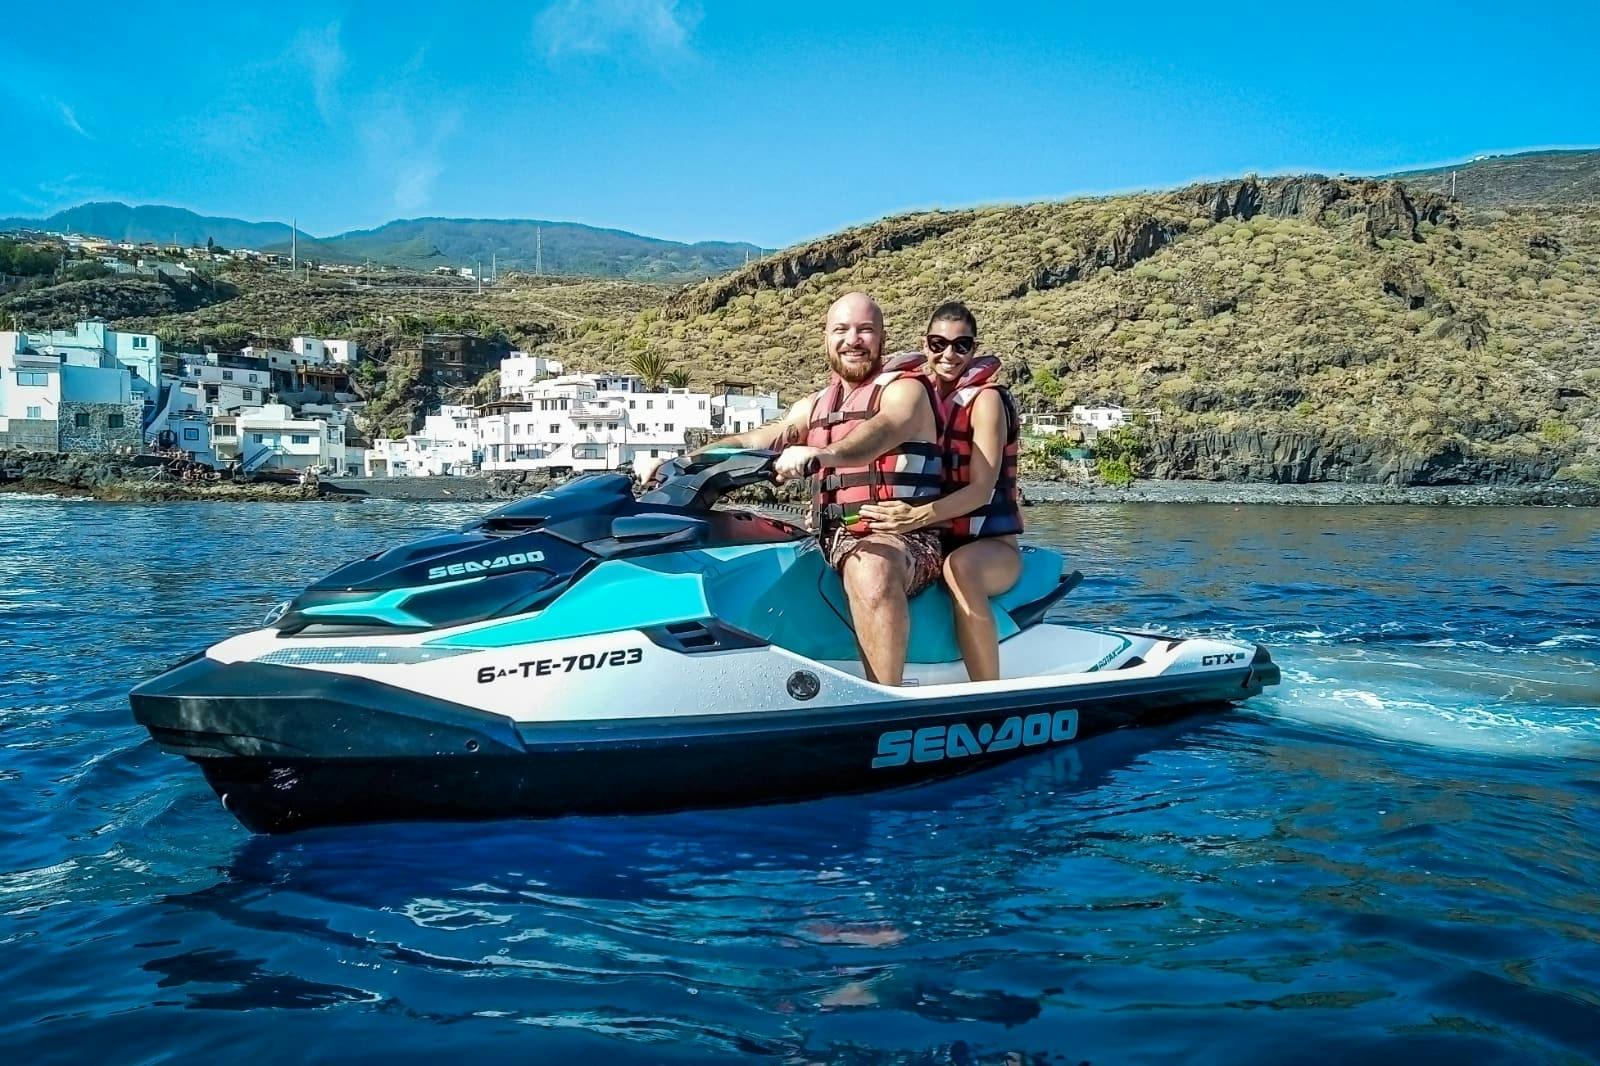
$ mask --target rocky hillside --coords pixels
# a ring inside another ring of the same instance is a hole
[[[550,343],[553,352],[580,366],[623,365],[635,351],[658,350],[700,384],[727,378],[781,386],[790,396],[823,380],[819,325],[828,302],[849,288],[871,291],[885,307],[893,346],[914,346],[931,306],[949,296],[968,300],[980,318],[986,345],[1004,356],[1024,408],[1060,410],[1073,403],[1112,402],[1156,412],[1147,467],[1157,476],[1257,480],[1374,480],[1410,484],[1600,476],[1600,210],[1590,204],[1467,213],[1441,195],[1392,182],[1303,177],[1204,184],[1166,193],[901,216],[795,248],[676,294],[663,308],[581,322]]]
[[[226,280],[207,278],[176,279],[165,275],[149,276],[116,276],[91,280],[29,286],[0,297],[0,319],[20,322],[28,328],[65,328],[84,318],[127,319],[137,317],[163,317],[190,311],[237,296],[237,289]]]
[[[1473,208],[1504,208],[1521,206],[1600,205],[1600,150],[1581,150],[1526,153],[1483,157],[1467,164],[1394,174],[1390,176],[1403,181],[1411,188],[1446,194],[1451,190],[1451,176],[1455,175],[1455,193],[1461,203]]]

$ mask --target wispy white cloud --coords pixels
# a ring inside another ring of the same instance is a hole
[[[406,213],[422,212],[432,201],[435,183],[445,168],[446,148],[460,128],[463,112],[457,108],[434,109],[424,112],[409,101],[394,95],[375,98],[362,107],[363,119],[357,131],[363,151],[375,173],[388,175],[393,181],[392,197],[395,208]]]
[[[594,55],[625,48],[637,48],[661,56],[685,53],[690,50],[690,39],[702,16],[699,5],[671,0],[555,0],[536,17],[534,35],[536,45],[551,57],[567,54]]]
[[[335,21],[324,26],[304,28],[294,39],[292,54],[295,60],[303,63],[309,75],[318,112],[325,122],[331,121],[337,112],[339,103],[339,83],[346,66],[346,55],[341,42],[341,23]]]
[[[19,202],[36,211],[40,211],[51,206],[51,202],[33,195],[24,189],[13,186],[5,190],[6,195],[13,200]]]
[[[79,122],[72,107],[63,101],[57,100],[56,104],[64,124],[75,133],[87,139],[93,139]]]

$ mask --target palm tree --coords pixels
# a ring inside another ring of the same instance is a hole
[[[665,385],[669,388],[683,389],[689,387],[689,376],[686,371],[675,369],[664,374],[662,379]]]
[[[659,352],[641,351],[636,353],[630,358],[629,367],[632,372],[643,380],[648,391],[658,391],[666,372],[664,362]]]

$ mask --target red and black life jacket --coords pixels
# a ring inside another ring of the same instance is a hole
[[[946,484],[942,472],[944,448],[933,442],[906,442],[862,466],[830,468],[820,472],[812,508],[820,532],[841,526],[854,536],[871,532],[870,523],[858,516],[860,505],[894,500],[911,501],[938,498]],[[926,387],[936,420],[940,404],[930,382],[918,373],[923,359],[919,352],[914,359],[900,356],[886,362],[877,375],[852,387],[835,374],[828,385],[814,397],[805,443],[808,447],[825,448],[848,437],[863,421],[877,414],[882,391],[893,381],[908,377]]]
[[[1019,442],[1019,420],[1011,394],[994,379],[1002,366],[996,357],[984,355],[973,360],[949,394],[940,401],[946,494],[958,491],[971,481],[974,438],[972,423],[973,407],[979,395],[986,390],[995,389],[1005,409],[1006,428],[1005,444],[992,497],[982,507],[950,522],[947,539],[958,541],[1017,534],[1023,529],[1020,507],[1017,474]]]

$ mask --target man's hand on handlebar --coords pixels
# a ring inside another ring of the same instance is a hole
[[[774,463],[774,472],[779,483],[800,479],[809,476],[822,466],[827,456],[827,450],[803,446],[791,446],[784,449]]]

